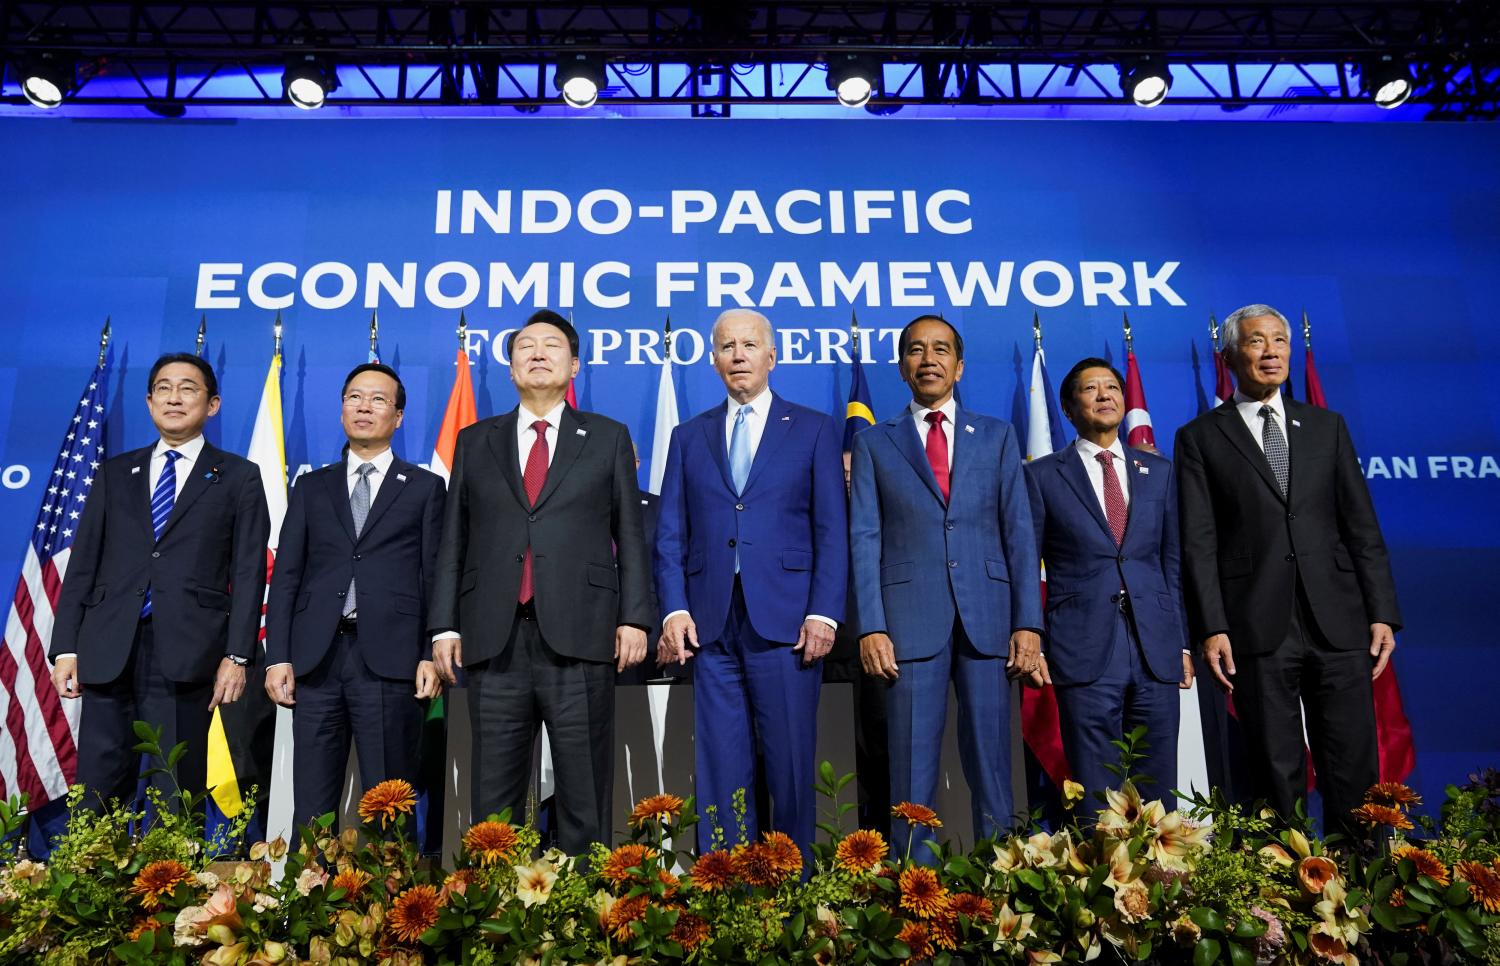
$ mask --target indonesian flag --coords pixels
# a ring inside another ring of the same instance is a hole
[[[1154,433],[1136,357],[1133,350],[1127,350],[1127,361],[1126,384],[1124,388],[1126,444],[1130,446],[1155,448]]]
[[[477,413],[468,357],[462,348],[457,352],[455,381],[451,391],[430,464],[430,469],[444,480],[445,484],[449,481],[455,453],[457,436],[461,430],[477,421]]]
[[[653,435],[648,493],[659,496],[668,456],[671,434],[679,422],[679,416],[673,379],[673,362],[670,349],[663,352],[663,360],[660,372]],[[648,534],[648,544],[652,539],[652,535]]]

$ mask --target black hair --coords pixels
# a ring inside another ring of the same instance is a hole
[[[1059,401],[1065,414],[1071,412],[1071,403],[1082,373],[1090,368],[1101,368],[1108,369],[1123,391],[1125,383],[1123,376],[1109,361],[1098,357],[1088,357],[1079,361],[1068,371],[1061,384],[1059,391]]]
[[[898,352],[900,358],[904,358],[910,346],[910,331],[917,324],[926,321],[937,321],[949,327],[954,336],[954,348],[957,360],[962,361],[964,354],[964,344],[962,336],[953,324],[941,316],[932,314],[924,314],[912,320],[901,331],[898,341]]]
[[[406,393],[403,383],[395,370],[387,365],[377,362],[368,362],[357,366],[346,375],[341,392],[341,398],[346,393],[351,382],[360,374],[366,372],[376,372],[390,377],[396,384],[396,411],[404,412],[406,400]]]
[[[508,357],[513,349],[514,342],[521,329],[534,324],[546,324],[556,327],[566,335],[572,358],[579,358],[579,339],[577,331],[572,324],[557,313],[547,309],[541,309],[531,315],[520,328],[510,333],[506,343],[506,352]]]
[[[192,365],[198,369],[202,375],[209,398],[218,397],[218,385],[216,376],[210,364],[195,354],[183,352],[162,354],[153,364],[149,372],[148,381],[148,396],[152,393],[160,371],[166,366],[179,363]]]

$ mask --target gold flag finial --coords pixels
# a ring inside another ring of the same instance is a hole
[[[200,315],[200,324],[196,332],[195,353],[200,359],[203,355],[206,338],[206,314]]]
[[[1132,328],[1128,317],[1128,313],[1122,313],[1125,344],[1128,355],[1133,353],[1133,337]]]
[[[107,348],[112,334],[110,317],[107,316],[100,333],[100,339],[98,359],[98,365],[102,367],[105,363]]]
[[[1042,348],[1042,330],[1040,325],[1038,313],[1034,309],[1033,318],[1033,325],[1034,347],[1039,350]]]
[[[279,357],[282,351],[283,331],[283,324],[280,312],[278,309],[273,325],[274,351],[274,355]]]

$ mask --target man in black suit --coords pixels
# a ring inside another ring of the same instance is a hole
[[[87,787],[89,807],[134,799],[138,760],[133,722],[140,719],[160,728],[163,751],[185,741],[188,750],[176,767],[176,784],[191,793],[205,790],[208,731],[214,709],[237,700],[245,688],[246,666],[256,654],[265,581],[269,523],[259,469],[254,463],[206,443],[202,427],[220,408],[216,377],[208,363],[189,353],[159,357],[149,372],[147,406],[161,439],[156,444],[111,458],[100,467],[82,517],[56,613],[51,649],[54,686],[68,700],[88,691],[79,727],[77,781]],[[158,788],[172,788],[157,775]]]
[[[292,491],[268,598],[266,691],[275,703],[293,708],[294,817],[300,825],[337,810],[352,735],[359,761],[361,783],[366,789],[388,778],[401,778],[416,784],[423,701],[442,692],[432,660],[426,621],[441,531],[445,489],[438,476],[394,456],[390,443],[403,418],[406,391],[394,369],[368,362],[351,371],[342,388],[342,424],[349,442],[344,460],[302,476]]]
[[[1224,322],[1225,355],[1237,379],[1235,397],[1182,427],[1176,439],[1184,581],[1192,639],[1201,643],[1209,670],[1233,699],[1245,733],[1252,791],[1286,817],[1307,787],[1302,712],[1323,799],[1326,829],[1348,828],[1349,813],[1379,776],[1372,683],[1387,667],[1400,617],[1385,544],[1346,424],[1338,414],[1283,398],[1280,388],[1287,378],[1291,336],[1286,318],[1268,305],[1254,304],[1235,311]]]
[[[556,313],[542,309],[509,338],[511,376],[521,398],[518,410],[468,426],[458,437],[430,619],[435,664],[444,681],[455,683],[455,666],[466,667],[473,743],[473,805],[476,818],[507,809],[522,818],[538,726],[547,725],[556,773],[560,847],[574,855],[610,838],[615,673],[642,660],[651,623],[650,564],[643,535],[632,443],[625,425],[565,406],[566,387],[579,368],[577,331]]]

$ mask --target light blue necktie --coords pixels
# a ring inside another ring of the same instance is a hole
[[[752,456],[750,450],[749,429],[747,425],[747,417],[751,410],[750,405],[743,405],[737,411],[730,441],[729,456],[731,475],[737,494],[742,494],[751,468]]]
[[[175,461],[183,455],[177,451],[168,449],[165,453],[166,462],[152,495],[151,508],[154,539],[159,540],[175,504],[177,475],[175,469]],[[144,618],[151,616],[152,609],[151,598],[151,589],[147,587],[140,616]]]
[[[370,477],[377,469],[372,462],[363,462],[356,470],[358,477],[350,496],[350,505],[356,540],[361,536],[371,505],[371,492]],[[341,616],[347,617],[355,613],[357,607],[355,579],[352,575]]]

